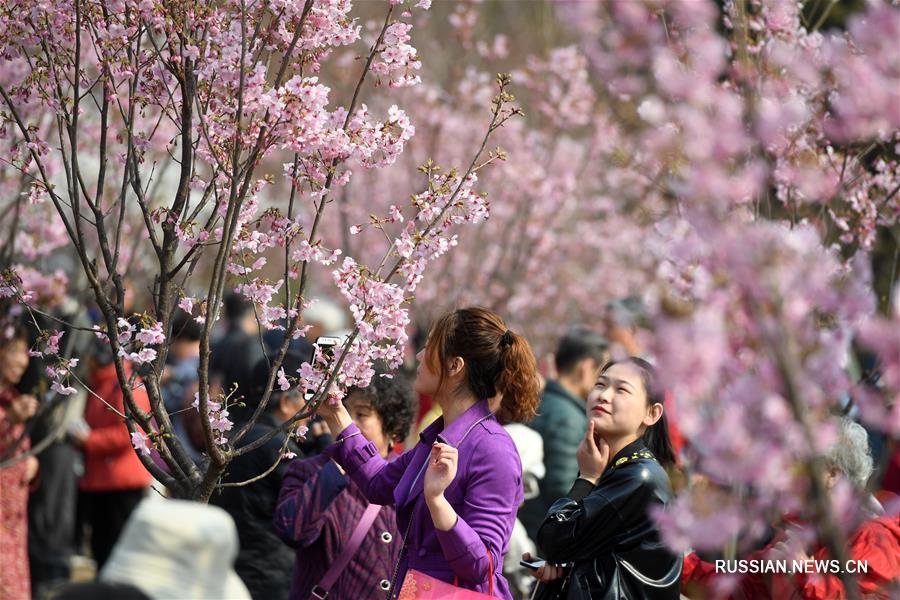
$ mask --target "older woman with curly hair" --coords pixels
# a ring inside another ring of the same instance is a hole
[[[401,539],[394,508],[388,505],[372,510],[374,515],[356,548],[350,548],[354,532],[370,505],[358,485],[348,478],[341,467],[324,454],[293,462],[284,479],[275,515],[275,528],[281,538],[296,550],[290,598],[296,600],[319,597],[367,599],[384,597],[393,566],[399,558]],[[343,403],[364,438],[373,443],[382,458],[391,460],[393,446],[408,436],[416,411],[413,390],[408,380],[398,374],[387,378],[378,372],[366,388],[351,388]],[[341,555],[347,555],[348,562],[342,566]]]

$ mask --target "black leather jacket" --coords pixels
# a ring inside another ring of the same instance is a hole
[[[665,548],[648,513],[652,507],[667,504],[672,497],[668,476],[640,439],[618,452],[596,486],[583,479],[578,479],[567,497],[553,503],[538,533],[537,543],[543,550],[545,560],[554,564],[574,562],[565,597],[569,600],[656,599],[678,599],[682,559]]]

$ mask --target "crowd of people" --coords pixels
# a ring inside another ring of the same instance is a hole
[[[670,416],[674,400],[661,388],[652,364],[641,357],[630,325],[619,317],[562,334],[552,360],[540,368],[528,341],[489,309],[463,307],[441,316],[424,336],[412,372],[389,372],[379,367],[368,388],[349,388],[342,403],[323,403],[316,417],[302,423],[307,435],[296,441],[281,429],[306,403],[301,388],[275,386],[242,445],[278,432],[254,451],[235,457],[208,505],[171,499],[140,463],[121,415],[124,399],[109,346],[91,335],[71,349],[89,391],[42,407],[40,361],[29,357],[35,334],[24,322],[9,321],[0,338],[0,598],[216,598],[291,599],[441,598],[450,591],[511,599],[679,598],[831,598],[845,594],[838,577],[743,577],[727,586],[711,555],[678,555],[666,548],[652,515],[670,502],[687,469],[680,458],[686,445]],[[847,481],[863,495],[877,489],[848,544],[852,559],[868,561],[869,571],[858,578],[861,592],[887,598],[900,592],[900,517],[884,502],[900,491],[890,466],[875,473],[869,432],[845,416],[838,437],[826,459],[828,488]],[[249,418],[267,391],[271,357],[283,341],[280,332],[259,332],[250,306],[232,295],[210,353],[211,394],[236,392],[244,399],[231,414],[238,424]],[[161,393],[175,432],[194,460],[203,461],[202,427],[191,403],[198,388],[201,329],[183,312],[175,316]],[[343,335],[347,322],[339,307],[324,304],[305,316],[313,331],[289,344],[283,368],[292,373],[312,358],[317,335]],[[788,514],[752,557],[828,557],[821,540],[797,540]],[[137,386],[133,392],[138,405],[149,409],[147,394]],[[91,314],[67,316],[89,326]],[[897,451],[882,454],[897,464]],[[620,317],[621,303],[609,308]]]

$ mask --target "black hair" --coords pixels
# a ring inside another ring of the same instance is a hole
[[[584,326],[570,328],[560,339],[555,356],[555,362],[557,371],[562,374],[569,373],[582,361],[586,359],[593,359],[597,365],[602,365],[608,358],[609,343],[603,336]]]
[[[347,398],[355,394],[363,395],[381,419],[383,432],[391,439],[401,441],[408,436],[417,412],[417,404],[416,397],[409,379],[404,375],[398,372],[389,377],[382,376],[387,372],[382,368],[376,366],[376,372],[368,386],[364,388],[351,387],[347,393]]]
[[[229,292],[225,297],[223,302],[224,308],[224,316],[229,322],[233,323],[238,321],[247,315],[250,311],[252,307],[251,303],[241,295],[234,292]]]
[[[276,354],[271,353],[259,360],[253,367],[247,382],[247,388],[244,393],[246,402],[254,406],[264,397],[266,386]],[[287,378],[292,384],[288,391],[297,389],[299,376],[297,372],[303,362],[309,362],[312,358],[290,350],[284,356],[281,367]],[[279,401],[284,392],[280,387],[276,375],[266,410],[273,411],[278,407]]]
[[[674,449],[670,437],[666,411],[664,409],[662,415],[658,421],[647,428],[642,437],[643,443],[654,455],[663,467],[671,467],[675,465],[676,461]],[[601,369],[601,374],[606,372],[609,368],[616,364],[633,364],[640,370],[642,382],[646,393],[648,405],[658,404],[665,405],[665,392],[658,383],[656,370],[651,363],[641,358],[632,356],[622,360],[609,362]]]
[[[184,341],[199,341],[202,334],[202,326],[187,313],[180,308],[176,310],[172,320],[172,339]]]

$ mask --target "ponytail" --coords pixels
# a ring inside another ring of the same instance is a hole
[[[539,402],[540,382],[537,375],[536,360],[528,342],[524,337],[507,330],[501,343],[502,366],[496,382],[497,391],[503,395],[497,417],[501,423],[518,422],[528,422],[536,415]]]
[[[664,410],[662,415],[656,423],[647,428],[642,438],[644,444],[656,458],[661,465],[667,469],[675,466],[676,460],[674,451],[669,432],[666,412]]]
[[[526,338],[509,330],[501,317],[492,311],[478,306],[450,311],[438,319],[431,331],[425,353],[426,359],[440,374],[439,389],[444,386],[447,361],[453,357],[461,357],[466,365],[466,384],[470,392],[480,399],[489,399],[502,392],[502,400],[496,416],[503,423],[528,421],[535,416],[539,401],[540,385],[534,355]]]

